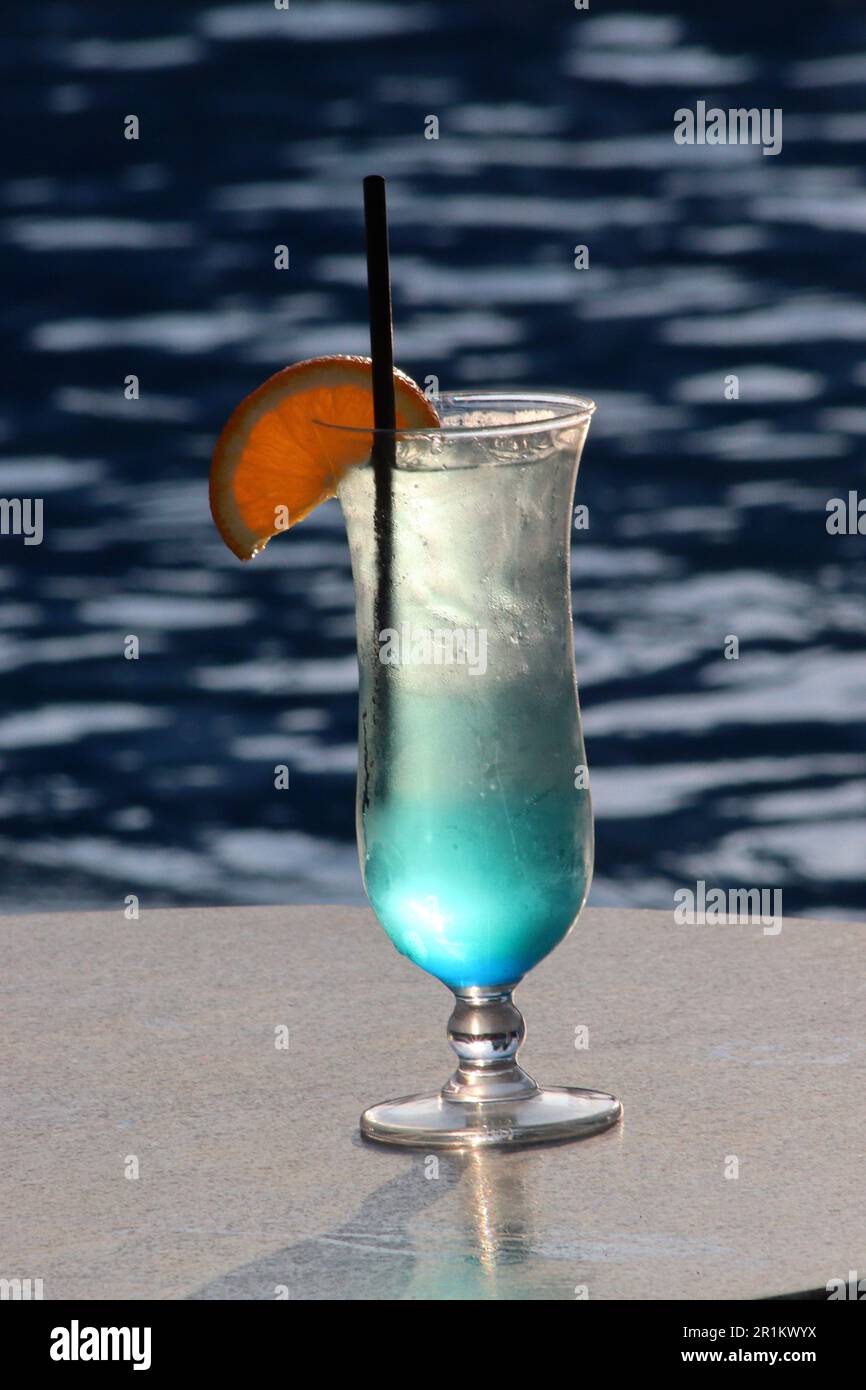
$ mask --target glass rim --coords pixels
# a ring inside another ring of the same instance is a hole
[[[397,440],[429,437],[458,439],[521,436],[576,427],[591,418],[597,407],[591,398],[564,391],[536,390],[523,389],[490,391],[462,390],[441,392],[431,399],[431,405],[442,401],[466,409],[491,409],[508,404],[522,408],[547,408],[552,412],[539,420],[516,420],[494,425],[428,425],[391,429],[378,429],[369,425],[345,425],[314,419],[310,422],[320,428],[355,435],[372,436]]]

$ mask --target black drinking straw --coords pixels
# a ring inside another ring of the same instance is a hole
[[[385,180],[379,175],[369,175],[363,180],[372,374],[374,426],[372,456],[375,496],[374,527],[377,561],[376,589],[374,607],[374,639],[381,644],[383,631],[391,625],[393,546],[393,470],[395,462],[395,442],[393,432],[396,426],[393,369],[393,336]],[[387,688],[377,652],[376,669],[379,679],[375,682],[379,700],[379,719],[384,719]]]

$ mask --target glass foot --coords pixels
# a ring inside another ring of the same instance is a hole
[[[456,993],[456,1005],[449,1021],[449,1040],[460,1061],[457,1070],[439,1094],[410,1096],[376,1105],[363,1112],[360,1123],[361,1133],[370,1140],[405,1146],[454,1149],[499,1146],[509,1147],[582,1138],[603,1130],[620,1120],[623,1107],[614,1096],[594,1090],[559,1087],[542,1088],[516,1063],[517,1052],[525,1034],[523,1018],[511,999],[511,985],[487,989],[472,989]]]
[[[441,1094],[412,1096],[375,1105],[364,1112],[361,1118],[361,1132],[367,1138],[384,1143],[427,1148],[473,1148],[489,1146],[511,1147],[585,1137],[610,1127],[622,1116],[622,1106],[614,1096],[593,1090],[550,1087],[536,1088],[534,1093],[518,1100],[477,1102],[450,1101]]]

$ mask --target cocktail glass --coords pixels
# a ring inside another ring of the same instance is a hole
[[[610,1126],[622,1115],[618,1099],[596,1090],[539,1086],[516,1061],[525,1029],[511,991],[570,932],[586,900],[592,871],[593,825],[574,665],[570,580],[570,540],[575,479],[594,404],[578,396],[489,394],[444,395],[436,402],[443,428],[373,437],[392,459],[383,499],[381,470],[368,463],[348,471],[338,491],[348,530],[355,589],[360,680],[357,834],[365,890],[378,919],[399,951],[452,989],[456,1000],[447,1029],[459,1066],[440,1092],[376,1104],[362,1114],[361,1131],[370,1140],[429,1148],[517,1145],[583,1136]]]

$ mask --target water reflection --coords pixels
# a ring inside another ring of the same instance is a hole
[[[864,309],[859,287],[866,19],[849,6],[800,32],[779,0],[740,31],[675,0],[658,15],[585,13],[551,4],[541,25],[505,5],[328,0],[280,11],[252,0],[183,7],[154,0],[143,10],[106,9],[95,29],[74,7],[30,7],[10,26],[18,78],[2,95],[15,131],[0,184],[16,298],[0,436],[11,447],[0,471],[4,497],[45,497],[45,544],[29,547],[6,535],[0,569],[0,668],[10,673],[0,714],[0,910],[115,906],[122,889],[158,904],[362,900],[354,842],[355,666],[348,553],[339,514],[327,506],[246,568],[215,537],[206,502],[206,467],[215,432],[243,394],[290,358],[368,349],[358,171],[380,167],[392,183],[392,243],[399,364],[442,385],[558,385],[591,392],[599,405],[579,486],[592,526],[575,537],[576,642],[599,825],[593,902],[666,907],[685,876],[735,886],[747,844],[751,882],[782,885],[790,914],[861,913],[864,901],[862,767],[864,691],[862,537],[826,534],[826,499],[864,488]],[[736,105],[785,107],[785,146],[778,161],[751,147],[676,146],[670,119],[697,79],[723,81]],[[149,112],[138,142],[106,136],[106,111]],[[291,241],[291,275],[272,274],[269,247]],[[292,796],[272,796],[273,767],[290,766]],[[720,654],[725,633],[739,634],[745,659],[727,663]],[[310,708],[325,716],[322,726],[296,730],[286,721]],[[364,101],[345,85],[362,49]],[[142,661],[119,657],[125,633],[141,637]],[[440,114],[442,139],[423,138],[424,113]],[[589,273],[574,270],[575,243],[591,248]],[[49,788],[62,773],[78,795],[54,798]],[[141,380],[138,400],[123,393],[128,372]]]
[[[537,1169],[538,1155],[471,1151],[439,1159],[440,1173],[447,1173],[449,1183],[442,1212],[436,1210],[419,1235],[418,1256],[407,1298],[463,1300],[520,1299],[551,1296],[543,1290],[548,1276],[542,1258],[533,1245],[533,1159]],[[445,1218],[435,1240],[431,1238],[436,1217]]]
[[[581,1265],[570,1250],[566,1267],[538,1238],[534,1226],[538,1200],[539,1164],[544,1161],[537,1151],[520,1153],[470,1152],[451,1155],[412,1155],[411,1166],[375,1189],[349,1218],[325,1232],[294,1243],[230,1271],[194,1292],[193,1299],[273,1299],[286,1289],[290,1300],[457,1300],[540,1299],[570,1297]],[[383,1166],[402,1161],[400,1154],[376,1154]]]

